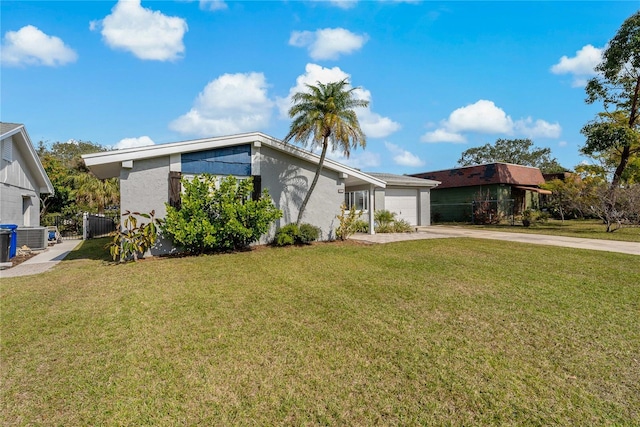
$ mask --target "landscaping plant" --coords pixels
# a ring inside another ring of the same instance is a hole
[[[320,232],[319,228],[307,223],[300,224],[299,227],[295,222],[284,226],[277,231],[273,243],[276,246],[285,246],[297,244],[309,244],[319,238]]]
[[[362,223],[360,219],[362,212],[361,210],[353,209],[347,210],[347,206],[344,202],[341,206],[341,212],[337,217],[339,221],[339,225],[335,232],[338,239],[343,240],[347,239],[356,232],[361,231]]]
[[[231,176],[222,179],[217,187],[217,178],[209,174],[195,175],[192,180],[182,179],[183,192],[180,209],[166,204],[167,214],[162,226],[162,231],[175,245],[183,248],[186,252],[194,254],[236,250],[244,248],[256,241],[269,230],[274,221],[282,216],[282,212],[276,208],[266,189],[263,190],[262,195],[258,200],[252,200],[253,183],[252,179],[238,180]]]
[[[139,256],[148,251],[156,243],[160,220],[155,218],[155,211],[152,210],[149,214],[126,211],[123,215],[122,227],[111,233],[112,241],[107,245],[114,261],[118,260],[120,262],[131,259],[137,261]],[[138,225],[138,217],[148,219],[148,223],[142,222]]]

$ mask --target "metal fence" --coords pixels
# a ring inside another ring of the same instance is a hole
[[[119,213],[111,213],[99,214],[80,213],[67,215],[54,215],[46,216],[42,221],[42,226],[55,226],[61,239],[66,240],[89,239],[107,236],[111,232],[116,230],[119,225],[120,219]]]
[[[482,200],[460,203],[432,203],[431,206],[432,223],[447,222],[458,222],[476,224],[482,224],[494,222],[506,222],[512,225],[514,224],[514,199],[507,199],[505,200]]]

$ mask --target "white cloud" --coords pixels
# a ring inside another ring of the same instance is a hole
[[[390,151],[393,156],[393,159],[395,163],[402,166],[413,167],[417,167],[424,166],[425,162],[417,156],[393,143],[385,142],[386,148]]]
[[[120,0],[113,8],[111,14],[107,16],[101,21],[91,21],[90,30],[96,30],[101,27],[101,33],[106,44],[113,49],[120,49],[132,52],[137,57],[144,60],[157,60],[162,61],[175,60],[183,56],[185,48],[183,42],[183,35],[189,30],[186,22],[183,18],[166,16],[160,12],[141,7],[140,0]]]
[[[78,55],[59,38],[54,36],[47,35],[36,27],[28,24],[17,31],[9,31],[5,34],[1,49],[1,64],[9,66],[34,65],[57,66],[66,64],[77,60]]]
[[[356,6],[358,2],[358,0],[314,0],[312,1],[327,3],[333,6],[338,7],[342,9],[348,9],[352,8]]]
[[[538,119],[534,121],[531,117],[515,121],[500,108],[491,101],[485,100],[480,100],[475,103],[454,110],[446,120],[441,121],[439,129],[428,132],[421,137],[421,141],[432,143],[439,142],[462,143],[467,142],[464,133],[498,134],[511,135],[521,135],[531,138],[539,137],[548,138],[559,138],[562,129],[558,122],[552,123]]]
[[[307,47],[311,58],[315,60],[338,59],[340,55],[350,54],[360,49],[369,40],[366,34],[359,35],[342,28],[326,28],[317,30],[315,32],[307,31],[295,31],[291,33],[289,44],[298,47]]]
[[[566,147],[568,144],[568,142],[563,140],[564,141],[559,141],[558,144],[559,147]]]
[[[466,143],[466,138],[462,135],[454,132],[450,132],[444,129],[440,128],[434,131],[426,132],[421,138],[421,142],[434,143],[442,142],[451,143]]]
[[[552,124],[544,120],[539,119],[534,121],[531,117],[530,117],[516,121],[514,125],[514,131],[527,137],[532,138],[540,137],[545,138],[558,138],[561,133],[561,126],[557,122]]]
[[[604,49],[595,47],[589,44],[577,51],[575,56],[570,58],[566,56],[562,56],[559,62],[551,67],[551,72],[555,74],[569,74],[573,76],[573,81],[572,85],[575,87],[581,87],[585,86],[588,79],[596,75],[595,67],[601,62]]]
[[[306,64],[305,73],[297,77],[296,81],[296,85],[290,88],[288,96],[284,98],[277,98],[276,103],[280,113],[280,117],[288,119],[288,111],[292,104],[291,99],[295,93],[307,90],[306,84],[314,85],[319,82],[324,83],[328,83],[350,78],[349,74],[343,71],[338,67],[326,68],[316,64]],[[362,129],[367,137],[376,138],[382,138],[387,136],[401,128],[400,124],[387,117],[384,117],[372,111],[370,106],[366,108],[357,108],[356,111]],[[355,91],[355,95],[359,98],[371,102],[371,92],[365,89],[360,88]]]
[[[208,83],[204,89],[197,97],[191,110],[170,123],[170,128],[181,133],[198,136],[206,136],[223,135],[260,130],[268,125],[273,107],[273,102],[268,98],[266,78],[263,73],[225,74]]]
[[[226,2],[222,0],[200,0],[199,5],[200,9],[203,10],[213,11],[222,10],[228,9],[228,6]]]
[[[492,133],[508,133],[511,129],[513,125],[512,119],[500,108],[495,105],[492,101],[484,100],[479,100],[477,102],[455,110],[450,115],[445,126],[449,131],[456,132],[474,132],[491,134]]]
[[[122,149],[140,147],[147,146],[156,144],[151,138],[147,136],[142,136],[137,138],[125,138],[119,141],[114,147],[116,149]]]

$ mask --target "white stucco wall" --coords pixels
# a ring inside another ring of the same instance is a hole
[[[12,161],[10,162],[0,157],[0,223],[7,224],[16,224],[20,226],[38,226],[40,222],[40,191],[30,170],[26,165],[24,147],[9,137],[1,141],[2,146],[12,143]],[[5,147],[0,147],[0,151]]]
[[[133,168],[122,168],[120,174],[121,215],[127,211],[134,212],[149,213],[154,209],[156,218],[164,218],[166,211],[165,203],[168,202],[169,180],[169,168],[170,160],[169,156],[133,161]],[[170,253],[172,249],[170,242],[161,238],[150,253],[156,255]]]
[[[262,145],[259,149],[260,157],[260,174],[262,178],[262,188],[267,188],[277,207],[282,210],[283,216],[275,225],[279,227],[296,221],[300,207],[315,174],[316,165]],[[335,238],[335,229],[338,225],[337,216],[340,212],[340,206],[344,200],[344,184],[338,173],[324,168],[305,211],[301,222],[313,224],[321,229],[321,240],[327,240]]]

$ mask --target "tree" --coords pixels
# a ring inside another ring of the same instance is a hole
[[[296,223],[300,224],[306,207],[320,176],[329,145],[334,150],[340,150],[348,158],[352,148],[365,147],[366,143],[366,137],[361,128],[354,108],[368,106],[368,101],[356,98],[354,92],[356,88],[348,88],[349,83],[345,80],[325,84],[320,82],[315,85],[306,84],[308,92],[299,92],[293,95],[293,105],[289,111],[289,116],[293,119],[289,132],[284,139],[284,143],[294,140],[311,148],[320,147],[322,150],[314,178],[300,207]]]
[[[108,150],[104,146],[88,141],[55,142],[48,147],[44,142],[40,141],[37,151],[43,166],[54,186],[55,194],[42,200],[41,209],[41,216],[44,217],[47,213],[74,212],[82,211],[103,212],[107,206],[119,204],[119,186],[118,179],[100,180],[87,169],[80,155]]]
[[[462,152],[461,156],[457,163],[461,166],[467,166],[497,162],[517,164],[519,165],[537,167],[544,173],[564,172],[567,169],[560,165],[556,159],[551,157],[551,152],[550,148],[540,148],[534,147],[533,142],[529,139],[498,139],[493,145],[488,143],[483,146],[471,148]]]
[[[632,157],[640,152],[639,135],[640,122],[638,115],[640,88],[640,11],[625,20],[615,36],[608,44],[603,54],[603,60],[594,70],[600,74],[588,81],[586,88],[587,97],[586,102],[590,104],[602,100],[606,113],[600,114],[599,118],[583,127],[582,132],[587,140],[582,150],[586,155],[611,150],[619,151],[619,159],[610,186],[612,190],[618,187],[623,178],[623,174]],[[607,111],[613,106],[613,111]]]

